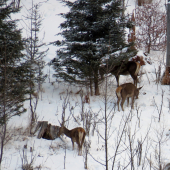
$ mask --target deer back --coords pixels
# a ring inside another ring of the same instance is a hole
[[[132,100],[132,109],[133,107],[134,99],[137,98],[138,98],[139,92],[139,90],[143,87],[137,88],[136,87],[134,84],[130,83],[127,83],[123,84],[116,89],[116,93],[118,100],[117,99],[118,110],[119,112],[119,103],[121,99],[121,107],[124,112],[123,106],[126,99],[127,97],[127,105],[129,105],[129,96]]]
[[[86,134],[84,129],[80,127],[75,128],[71,130],[67,129],[65,126],[61,126],[63,127],[60,127],[59,132],[59,136],[64,133],[65,135],[73,140],[73,142],[76,142],[77,144],[81,144],[84,139]]]
[[[135,75],[136,77],[140,69],[140,64],[138,62],[132,61],[127,61],[129,62],[125,63],[121,66],[122,65],[116,66],[112,69],[110,70],[110,74],[111,73],[116,76],[117,75],[129,75],[129,73],[132,77],[132,79]]]
[[[131,97],[135,95],[137,95],[138,90],[137,89],[135,85],[131,83],[126,83],[120,86],[122,87],[121,94],[122,98],[125,97]]]
[[[85,136],[86,134],[84,129],[80,127],[76,127],[78,128],[72,129],[72,137],[76,139],[74,139],[78,145],[82,146],[82,145],[84,141]]]
[[[123,75],[129,75],[129,73],[134,80],[138,79],[137,78],[137,75],[140,69],[140,64],[138,62],[132,61],[128,61],[128,62],[121,65],[113,66],[114,67],[108,66],[108,69],[107,66],[105,65],[100,67],[99,69],[99,73],[101,76],[103,80],[103,75],[107,73],[107,68],[108,70],[108,73],[110,73],[116,76]]]
[[[114,67],[110,70],[110,73],[116,76],[121,75],[128,75],[129,73],[128,68],[126,64],[122,65],[124,66],[119,65]]]
[[[137,88],[134,84],[130,83],[126,83],[120,86],[122,87],[121,94],[122,98],[125,97],[133,97],[133,96],[137,98],[138,98],[139,92],[139,91],[142,87]]]

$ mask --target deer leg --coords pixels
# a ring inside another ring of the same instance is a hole
[[[74,142],[71,138],[72,144],[72,150],[74,150]]]
[[[137,88],[137,76],[132,74],[131,75],[132,79],[133,77],[134,84]]]
[[[134,84],[137,88],[137,76],[135,76],[134,79]]]
[[[81,147],[80,143],[76,143],[78,144],[78,155],[81,156]]]
[[[78,150],[79,148],[79,154],[77,155],[81,156],[82,154],[82,146],[79,146]]]
[[[134,109],[134,96],[132,96],[131,100],[132,98],[132,101],[131,108]]]
[[[82,137],[84,137],[81,135],[81,132],[78,132],[76,136],[76,142],[78,146],[78,155],[81,156],[80,147],[81,147],[81,140],[82,140]],[[82,136],[82,137],[81,136]]]
[[[116,77],[117,85],[118,88],[119,86],[119,75],[114,76]]]
[[[126,98],[122,98],[121,105],[122,110],[124,111],[123,107],[124,101],[125,103]]]
[[[136,75],[132,76],[132,77],[134,81],[134,84],[137,88],[137,81],[138,83],[137,76],[138,75]]]
[[[119,108],[119,103],[121,98],[120,97],[116,97],[119,99],[117,101],[118,111],[120,111]]]
[[[127,108],[129,105],[129,97],[127,97]]]
[[[82,139],[80,143],[80,157],[82,154],[82,148],[84,141],[85,137],[85,133],[84,132]]]

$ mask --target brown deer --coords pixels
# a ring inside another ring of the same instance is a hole
[[[118,88],[119,84],[119,79],[120,75],[128,75],[130,74],[134,81],[134,85],[137,87],[137,78],[140,68],[140,64],[137,62],[132,61],[128,61],[127,64],[121,64],[123,65],[122,68],[120,64],[120,66],[116,66],[110,69],[109,67],[108,69],[109,71],[107,72],[112,74],[116,77],[117,85]],[[107,67],[106,66],[102,66],[99,70],[99,72],[101,76],[102,80],[103,79],[103,75],[106,74],[107,70]]]
[[[139,91],[142,87],[138,88],[136,88],[136,86],[134,84],[130,83],[127,83],[123,84],[118,87],[117,86],[116,93],[118,99],[117,102],[118,107],[118,111],[120,111],[119,108],[119,103],[121,99],[121,107],[124,112],[124,110],[123,105],[127,97],[127,107],[129,104],[129,98],[131,97],[132,102],[131,106],[133,109],[134,100],[135,96],[137,100],[138,99]]]
[[[75,128],[71,130],[67,129],[65,126],[61,126],[59,130],[59,136],[64,133],[67,137],[71,138],[72,144],[72,148],[74,151],[74,142],[76,142],[78,146],[78,155],[81,156],[82,154],[82,148],[84,141],[86,133],[84,129],[80,127]]]

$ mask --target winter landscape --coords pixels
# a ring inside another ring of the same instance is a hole
[[[20,116],[15,116],[10,119],[7,125],[7,133],[8,141],[4,147],[3,159],[1,165],[1,170],[17,170],[21,169],[29,170],[33,169],[50,170],[61,170],[65,169],[72,170],[81,170],[85,169],[92,170],[101,170],[106,169],[105,132],[106,125],[105,122],[105,113],[107,113],[108,119],[107,129],[108,137],[107,142],[108,146],[108,169],[121,170],[163,170],[170,160],[170,85],[161,85],[161,78],[165,70],[166,58],[166,50],[162,51],[152,51],[145,57],[143,50],[138,50],[137,55],[144,58],[146,64],[142,66],[139,73],[139,78],[138,87],[142,87],[139,93],[139,98],[135,100],[134,109],[127,107],[127,102],[124,103],[124,111],[118,111],[117,102],[117,98],[115,93],[117,86],[116,80],[114,76],[107,77],[107,101],[106,98],[106,79],[100,86],[100,95],[89,96],[88,103],[85,99],[88,94],[88,90],[80,85],[72,85],[66,82],[57,81],[53,75],[55,72],[52,66],[48,64],[56,55],[57,47],[49,44],[57,39],[63,38],[55,35],[61,31],[58,25],[65,20],[60,16],[56,14],[63,12],[67,12],[70,10],[58,0],[33,0],[34,4],[42,2],[40,9],[43,20],[39,37],[41,37],[48,46],[44,48],[50,48],[44,60],[46,64],[44,71],[47,77],[40,93],[36,111],[37,117],[37,121],[47,121],[52,125],[59,126],[64,112],[66,123],[68,129],[87,126],[86,122],[82,121],[82,117],[86,115],[86,121],[89,121],[90,127],[89,135],[85,137],[85,146],[83,146],[83,155],[78,157],[77,146],[75,143],[75,150],[72,150],[72,144],[70,139],[64,135],[54,140],[49,140],[41,138],[37,138],[38,132],[31,136],[29,132],[30,119],[31,115],[29,101],[25,101],[24,105],[27,111]],[[21,12],[12,17],[19,19],[18,27],[23,29],[23,36],[27,36],[26,21],[24,16],[28,16],[28,10],[33,4],[28,0],[21,1]],[[127,10],[126,12],[131,13],[136,6],[135,0],[126,0]],[[133,81],[130,75],[126,76],[120,76],[120,84]]]

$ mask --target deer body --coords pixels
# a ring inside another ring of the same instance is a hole
[[[82,156],[80,155],[82,155],[82,147],[84,142],[85,136],[86,134],[84,129],[80,127],[75,128],[71,130],[67,129],[64,125],[63,127],[60,127],[59,133],[59,137],[63,132],[67,137],[71,138],[72,144],[72,148],[74,151],[74,142],[76,142],[78,146],[78,155]]]
[[[139,90],[143,87],[137,88],[136,87],[134,84],[130,83],[127,83],[123,84],[118,87],[117,86],[116,93],[118,100],[117,99],[118,110],[119,112],[119,103],[121,99],[121,107],[124,112],[124,110],[123,105],[127,97],[127,107],[129,104],[129,98],[131,98],[132,102],[131,106],[132,106],[133,109],[134,99],[135,98],[137,99],[139,94]]]
[[[137,76],[139,72],[140,68],[140,64],[138,62],[132,61],[128,61],[126,65],[121,69],[121,66],[117,66],[113,68],[112,68],[107,72],[113,74],[116,78],[117,84],[117,88],[119,85],[119,79],[120,75],[128,75],[130,74],[134,81],[134,84],[137,88]],[[105,73],[106,73],[107,69],[105,65],[104,67],[102,67],[99,71],[102,78]]]

